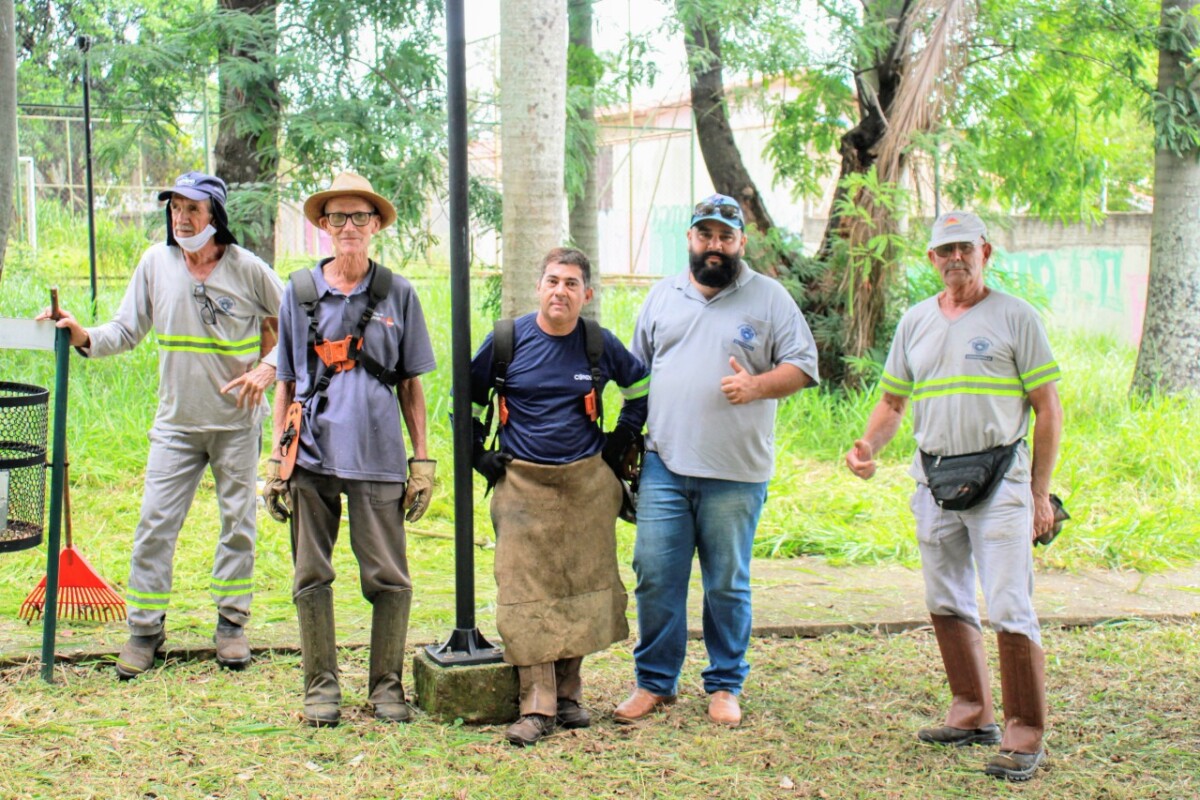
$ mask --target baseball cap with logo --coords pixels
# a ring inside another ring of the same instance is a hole
[[[961,211],[950,211],[938,217],[932,226],[930,239],[927,249],[931,250],[944,244],[964,242],[975,242],[981,237],[986,238],[987,233],[986,226],[980,218],[972,213]]]
[[[178,176],[172,188],[161,191],[158,196],[158,200],[167,200],[175,193],[193,200],[201,200],[212,199],[222,206],[226,203],[227,189],[225,182],[220,178],[195,171]]]
[[[689,227],[693,227],[701,221],[712,220],[740,230],[744,229],[743,213],[737,201],[731,197],[719,194],[715,194],[702,200],[695,206]]]

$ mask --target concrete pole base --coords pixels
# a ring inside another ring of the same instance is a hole
[[[458,718],[469,724],[502,724],[514,721],[519,717],[519,683],[516,668],[504,662],[483,665],[443,667],[434,662],[424,650],[420,649],[414,658],[412,671],[417,697],[417,703],[427,714],[441,722],[452,722]]]

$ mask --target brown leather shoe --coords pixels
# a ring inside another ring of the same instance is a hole
[[[737,696],[728,691],[721,690],[714,692],[710,695],[710,700],[706,716],[709,721],[719,725],[731,727],[736,727],[740,725],[742,716]]]
[[[616,707],[613,716],[614,721],[621,724],[632,724],[655,711],[675,703],[677,696],[658,696],[638,686],[629,697]]]

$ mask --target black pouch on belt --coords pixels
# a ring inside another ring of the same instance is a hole
[[[954,456],[937,456],[921,451],[921,459],[931,493],[939,506],[945,510],[958,511],[969,509],[985,501],[994,491],[1011,465],[1019,441],[985,451]]]

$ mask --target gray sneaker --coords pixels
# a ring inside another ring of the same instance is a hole
[[[244,632],[244,627],[230,622],[222,616],[219,616],[213,639],[216,646],[216,659],[219,665],[231,670],[243,670],[250,662],[252,657],[248,642]]]
[[[1003,735],[998,724],[992,723],[979,728],[966,729],[944,726],[920,729],[917,734],[920,741],[937,745],[960,747],[982,744],[986,745],[999,744]]]
[[[985,773],[996,778],[1017,782],[1029,781],[1044,761],[1046,756],[1044,748],[1035,753],[1029,754],[1003,750],[989,760],[985,768]]]
[[[523,716],[505,731],[505,737],[513,744],[519,746],[531,746],[553,730],[555,723],[553,717],[537,714],[531,714]]]
[[[152,635],[131,635],[119,653],[116,663],[116,672],[120,680],[128,680],[142,674],[154,666],[156,653],[162,646],[166,639],[165,630],[161,630],[157,633]]]

